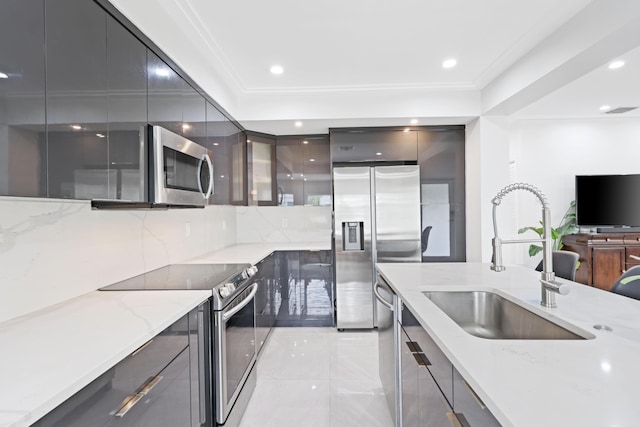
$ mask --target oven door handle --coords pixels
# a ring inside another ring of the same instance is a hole
[[[222,320],[225,322],[251,302],[257,291],[258,285],[257,281],[251,285],[253,288],[248,296],[244,300],[227,312],[223,313]]]

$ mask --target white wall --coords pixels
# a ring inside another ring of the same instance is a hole
[[[53,199],[35,199],[8,197],[0,197],[0,322],[84,294],[113,283],[171,263],[176,263],[236,243],[235,206],[210,206],[204,209],[187,209],[156,211],[93,211],[88,201],[65,201]],[[186,236],[187,222],[191,236]]]
[[[523,120],[513,124],[510,133],[510,156],[515,165],[517,180],[535,185],[545,193],[550,203],[552,218],[552,226],[558,226],[569,204],[574,198],[574,183],[575,175],[586,174],[640,174],[640,118],[615,118],[607,117],[602,119],[583,119]],[[540,218],[540,206],[534,197],[518,197],[516,222],[518,227],[536,225]],[[517,253],[518,258],[516,262],[531,265],[536,265],[540,258],[529,259],[525,248]]]
[[[481,117],[467,125],[466,144],[466,171],[466,218],[467,262],[489,262],[491,258],[491,240],[493,236],[492,217],[492,206],[491,201],[498,191],[509,183],[509,139],[508,128],[504,119],[500,117]],[[508,215],[500,215],[499,220],[501,237],[507,237],[504,224],[508,221]],[[508,256],[505,261],[509,260]]]

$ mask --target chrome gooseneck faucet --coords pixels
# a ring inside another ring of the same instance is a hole
[[[550,217],[550,209],[547,199],[541,191],[532,185],[523,183],[515,183],[504,188],[492,199],[493,209],[493,218],[494,238],[492,239],[493,255],[491,269],[498,272],[504,271],[505,267],[502,263],[502,245],[514,243],[542,243],[543,249],[543,270],[541,274],[541,305],[545,307],[552,308],[556,307],[555,294],[568,295],[569,289],[567,285],[555,281],[555,274],[553,270],[552,251],[553,243],[551,234]],[[514,190],[523,190],[531,192],[538,198],[542,205],[542,217],[543,235],[541,239],[503,240],[499,238],[497,226],[496,209],[506,195]]]

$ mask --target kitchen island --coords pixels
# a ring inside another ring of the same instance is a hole
[[[569,285],[569,295],[557,296],[558,307],[551,309],[540,306],[540,274],[532,269],[510,266],[502,273],[491,271],[488,264],[472,263],[435,263],[431,264],[377,264],[379,272],[497,419],[504,426],[528,427],[551,426],[571,426],[626,427],[637,426],[640,419],[640,408],[635,397],[640,378],[637,360],[640,353],[640,302],[562,279],[557,279]],[[581,335],[592,338],[581,340],[499,340],[481,338],[468,334],[422,293],[428,291],[459,291],[464,290],[492,291],[516,300],[530,310],[552,321],[573,325]],[[611,328],[610,332],[595,329],[593,325],[605,325]]]

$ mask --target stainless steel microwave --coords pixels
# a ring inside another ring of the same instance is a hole
[[[214,176],[212,160],[213,153],[203,146],[159,126],[150,126],[150,132],[152,136],[149,170],[149,188],[150,202],[154,204],[173,206],[205,206],[213,194]]]

